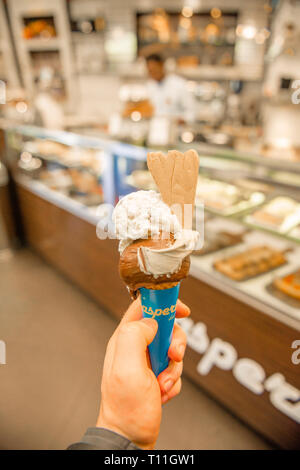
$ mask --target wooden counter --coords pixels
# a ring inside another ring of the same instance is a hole
[[[184,321],[181,326],[187,331],[189,343],[185,361],[185,374],[202,387],[249,425],[280,446],[286,448],[300,448],[300,364],[292,364],[292,342],[300,339],[299,331],[245,304],[199,280],[190,276],[181,286],[181,298],[192,308],[192,319]],[[119,279],[117,242],[113,240],[102,241],[96,238],[95,226],[39,197],[17,184],[18,200],[25,236],[28,243],[50,263],[56,267],[118,319],[129,303],[127,291]]]

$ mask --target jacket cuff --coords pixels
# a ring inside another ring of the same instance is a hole
[[[69,446],[67,450],[142,450],[134,444],[127,438],[113,431],[103,428],[91,427],[93,428],[88,428],[81,441],[70,446]]]

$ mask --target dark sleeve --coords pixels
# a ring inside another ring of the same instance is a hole
[[[77,443],[70,445],[67,450],[141,450],[140,448],[134,445],[131,441],[124,437],[114,432],[104,428],[88,428],[81,441]]]

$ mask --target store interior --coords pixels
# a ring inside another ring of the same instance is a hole
[[[147,152],[196,149],[200,159],[194,218],[204,227],[204,246],[192,254],[190,276],[180,285],[180,298],[191,307],[191,318],[180,321],[188,340],[181,395],[165,406],[157,449],[300,449],[300,47],[300,0],[99,0],[0,0],[0,350],[6,350],[0,362],[0,449],[62,449],[79,439],[87,427],[95,424],[100,397],[101,372],[107,342],[131,300],[119,277],[117,240],[104,237],[112,208],[121,198],[136,190],[157,190],[147,166]],[[163,69],[163,78],[155,83],[150,67]],[[165,93],[165,108],[157,112]],[[173,87],[161,89],[168,78]]]

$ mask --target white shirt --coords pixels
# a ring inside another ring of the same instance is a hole
[[[48,93],[44,92],[40,92],[37,96],[35,100],[35,107],[39,112],[41,116],[44,128],[59,130],[64,128],[64,114],[62,106],[51,97]]]
[[[154,107],[155,116],[163,116],[180,118],[188,122],[194,121],[195,117],[195,109],[194,98],[191,92],[188,91],[186,84],[186,80],[176,75],[169,74],[160,82],[151,79],[147,83],[148,96]]]

